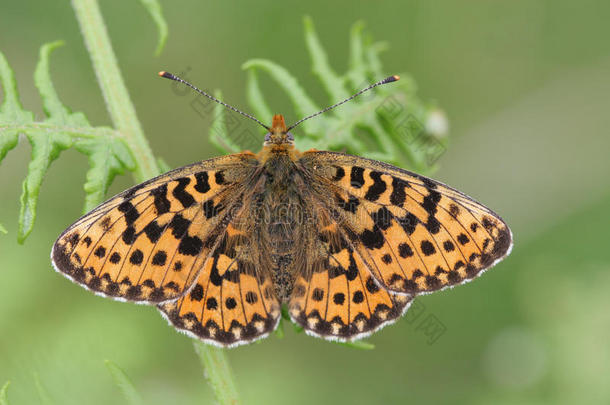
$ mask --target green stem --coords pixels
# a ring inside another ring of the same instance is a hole
[[[72,0],[72,4],[101,89],[105,100],[108,111],[115,127],[124,137],[127,143],[134,154],[138,162],[134,175],[137,181],[142,182],[159,174],[159,169],[151,149],[144,135],[134,107],[123,80],[98,4],[97,0]]]
[[[234,384],[230,367],[228,363],[223,349],[218,348],[207,345],[199,341],[195,341],[194,346],[202,365],[206,371],[205,375],[214,392],[217,399],[221,405],[238,405],[240,401]]]
[[[137,182],[141,182],[160,174],[160,169],[143,132],[120,72],[98,4],[97,0],[71,0],[89,54],[111,118],[116,129],[124,138],[134,155],[138,163],[134,176]],[[195,347],[208,378],[218,400],[222,404],[235,404],[239,402],[227,358],[222,350],[196,342]]]

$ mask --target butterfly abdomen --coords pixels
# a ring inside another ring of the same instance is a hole
[[[299,247],[298,239],[299,231],[307,220],[308,216],[307,207],[300,197],[303,191],[302,181],[298,172],[295,168],[295,163],[289,151],[283,147],[271,152],[263,163],[264,186],[261,191],[260,204],[264,209],[258,211],[263,215],[259,219],[262,223],[260,239],[264,247],[261,254],[265,256],[273,279],[277,297],[281,301],[287,301],[292,291],[295,277],[295,264],[296,251]]]

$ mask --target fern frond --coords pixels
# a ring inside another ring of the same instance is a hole
[[[136,164],[129,150],[117,132],[110,128],[92,126],[83,113],[73,112],[61,102],[51,80],[49,62],[51,52],[63,44],[61,40],[41,46],[39,60],[34,75],[34,81],[42,100],[45,119],[35,122],[33,113],[24,109],[20,102],[14,74],[4,56],[0,52],[0,75],[5,97],[0,108],[0,161],[17,145],[20,134],[24,134],[31,146],[31,156],[26,177],[22,186],[21,204],[18,233],[18,240],[21,244],[32,231],[36,216],[37,201],[44,178],[52,162],[57,159],[61,152],[72,147],[87,156],[89,161],[89,168],[86,175],[85,192],[85,210],[89,210],[101,202],[114,176],[134,169]]]
[[[410,76],[402,73],[399,83],[381,87],[313,120],[305,121],[295,135],[298,148],[305,150],[311,148],[342,151],[392,163],[423,173],[432,172],[436,161],[445,150],[447,143],[447,123],[443,112],[432,104],[421,101],[416,95],[416,84]],[[364,24],[358,21],[352,28],[350,35],[350,49],[349,70],[342,75],[338,75],[331,66],[326,53],[315,31],[311,18],[305,16],[304,23],[305,42],[312,62],[312,72],[318,78],[329,97],[329,104],[340,101],[367,85],[389,75],[383,69],[378,55],[387,48],[384,43],[376,42],[364,34]],[[260,88],[258,78],[258,71],[266,72],[286,93],[290,99],[297,117],[303,117],[321,109],[290,72],[278,64],[266,59],[252,59],[242,65],[248,73],[246,96],[253,111],[262,121],[270,121],[272,114]],[[210,132],[210,139],[222,152],[230,153],[244,149],[244,137],[228,131],[223,142],[219,142],[217,134]],[[222,127],[223,111],[217,109],[212,127]]]
[[[142,4],[147,10],[156,26],[158,33],[158,39],[157,46],[155,51],[155,55],[158,56],[160,55],[165,45],[167,39],[168,33],[168,27],[166,22],[163,16],[161,6],[158,0],[139,0]]]

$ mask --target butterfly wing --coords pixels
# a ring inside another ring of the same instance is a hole
[[[318,194],[331,192],[327,209],[336,211],[340,228],[380,285],[393,292],[415,294],[430,292],[471,280],[506,256],[512,247],[512,235],[508,227],[497,214],[457,190],[435,181],[381,162],[339,153],[310,151],[303,154],[300,164],[312,174],[312,184],[318,184]]]
[[[296,279],[288,305],[290,315],[292,320],[303,327],[307,333],[332,340],[346,341],[363,337],[400,317],[406,310],[412,298],[404,294],[395,294],[381,287],[351,242],[345,237],[330,210],[326,208],[320,200],[312,198],[306,205],[311,209],[309,217],[315,219],[305,225],[300,245],[304,247],[307,256],[296,261],[304,264],[299,268],[295,269]]]
[[[203,268],[190,292],[176,301],[159,305],[159,309],[176,328],[192,336],[213,344],[226,347],[247,343],[267,335],[277,326],[280,316],[280,305],[273,288],[271,273],[260,264],[260,250],[253,238],[253,228],[258,226],[252,213],[252,204],[247,198],[240,206],[235,208],[236,213],[227,227],[223,231],[218,243],[205,260]]]
[[[53,247],[51,257],[54,268],[73,281],[101,295],[133,301],[156,303],[175,299],[185,294],[196,279],[219,234],[218,229],[223,228],[232,215],[230,208],[241,195],[258,162],[253,154],[243,153],[208,160],[174,170],[130,189],[108,200],[78,220],[60,235]]]

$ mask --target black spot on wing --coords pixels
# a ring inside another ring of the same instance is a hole
[[[446,252],[450,252],[454,250],[455,248],[455,247],[452,241],[448,240],[443,243],[443,246]]]
[[[401,218],[397,218],[397,220],[399,224],[404,230],[408,235],[412,235],[416,228],[416,227],[419,222],[418,218],[413,214],[410,212],[405,215],[405,216]]]
[[[358,275],[358,269],[352,254],[349,255],[350,263],[345,273],[348,280],[348,281],[352,281],[356,279]]]
[[[129,259],[130,263],[135,265],[139,265],[142,263],[143,259],[143,252],[139,249],[135,249],[137,250],[133,251]]]
[[[159,239],[163,231],[163,227],[159,226],[157,222],[153,220],[144,228],[144,232],[148,238],[152,243],[156,243]]]
[[[414,255],[414,253],[412,249],[407,243],[403,242],[398,245],[399,251],[399,255],[403,258],[405,258],[410,257]]]
[[[215,173],[215,181],[218,185],[222,185],[226,183],[226,180],[224,176],[223,171],[219,171]]]
[[[191,179],[188,177],[184,177],[176,180],[179,184],[173,189],[172,195],[181,203],[184,208],[187,208],[191,206],[195,203],[195,199],[190,193],[185,190],[186,186],[190,183]]]
[[[435,216],[431,215],[430,215],[427,220],[426,224],[425,225],[427,230],[432,234],[437,234],[440,230],[441,223],[440,225],[440,223]]]
[[[192,289],[190,293],[190,298],[194,301],[200,302],[203,298],[204,292],[203,288],[201,284],[197,283]]]
[[[418,176],[422,181],[424,185],[425,186],[429,189],[435,189],[437,188],[437,184],[432,180],[428,178],[422,176]]]
[[[222,211],[224,207],[223,207],[222,203],[220,203],[216,205],[214,205],[214,201],[210,199],[206,201],[202,204],[203,212],[207,219],[209,219],[217,215]]]
[[[204,172],[195,173],[196,185],[195,183],[194,189],[200,193],[205,194],[203,193],[207,193],[210,189],[208,173],[204,171]]]
[[[406,198],[406,194],[405,189],[408,185],[407,183],[393,176],[392,181],[392,192],[390,196],[390,202],[394,205],[398,206],[402,206]]]
[[[213,261],[212,268],[210,274],[210,280],[212,284],[216,286],[220,286],[222,283],[222,278],[219,273],[218,270],[217,266],[218,262],[218,256],[215,256]]]
[[[427,240],[423,240],[420,246],[423,254],[427,256],[429,256],[435,253],[436,251],[435,247],[434,246],[431,242]]]
[[[363,302],[364,300],[364,296],[362,291],[358,290],[359,291],[355,291],[353,295],[352,301],[357,304]]]
[[[342,179],[345,175],[345,170],[342,168],[344,167],[335,166],[336,171],[334,176],[333,177],[333,181],[338,181]]]
[[[134,207],[132,203],[128,201],[124,201],[118,206],[118,210],[124,214],[124,217],[127,224],[130,225],[134,223],[140,215],[136,208]]]
[[[159,215],[169,212],[171,205],[170,201],[167,198],[167,193],[168,189],[167,184],[164,184],[152,190],[151,193],[154,198],[154,204],[158,214]]]
[[[102,246],[100,246],[95,250],[94,255],[100,258],[102,258],[104,257],[106,253],[106,249]]]
[[[112,264],[116,264],[117,263],[121,260],[121,255],[117,252],[113,252],[109,259],[109,260]]]
[[[179,244],[178,249],[179,253],[186,255],[194,256],[198,255],[201,251],[203,247],[203,243],[201,239],[196,236],[192,236],[186,235],[182,237],[182,238]]]
[[[175,214],[168,226],[172,231],[172,235],[177,239],[179,239],[186,233],[191,222],[183,217],[181,214]]]
[[[432,215],[436,214],[437,210],[438,202],[439,202],[441,198],[441,194],[436,191],[430,191],[428,195],[424,197],[423,201],[422,206],[428,213],[428,214]]]
[[[319,302],[323,300],[324,296],[324,292],[323,290],[319,288],[315,288],[312,293],[312,299],[315,301]]]
[[[233,309],[237,306],[237,302],[236,301],[233,297],[230,297],[225,300],[225,305],[227,308],[228,309]]]
[[[467,235],[463,234],[465,233],[460,233],[457,238],[458,242],[463,245],[467,244],[470,240]]]
[[[216,299],[213,297],[211,297],[207,299],[206,304],[206,309],[211,310],[215,310],[218,308],[218,304]]]
[[[245,301],[249,304],[255,304],[257,301],[258,303],[258,296],[255,292],[251,291],[248,291],[245,296]]]
[[[364,170],[362,167],[354,166],[351,168],[350,179],[350,183],[352,187],[357,188],[361,188],[364,184],[364,175],[363,177]]]
[[[167,254],[164,250],[160,250],[153,256],[152,263],[154,265],[161,266],[165,265],[167,258]]]
[[[134,243],[137,237],[135,230],[135,228],[131,225],[129,225],[122,234],[122,239],[125,244],[130,245]]]
[[[373,183],[368,189],[366,193],[364,198],[370,201],[377,201],[381,195],[384,193],[387,188],[386,183],[382,180],[380,172],[374,171],[370,173],[370,177],[373,179]]]
[[[371,249],[377,249],[381,248],[384,244],[384,238],[383,234],[379,228],[379,227],[375,225],[372,230],[367,230],[369,229],[364,230],[360,236],[360,240],[362,241],[366,248]]]

